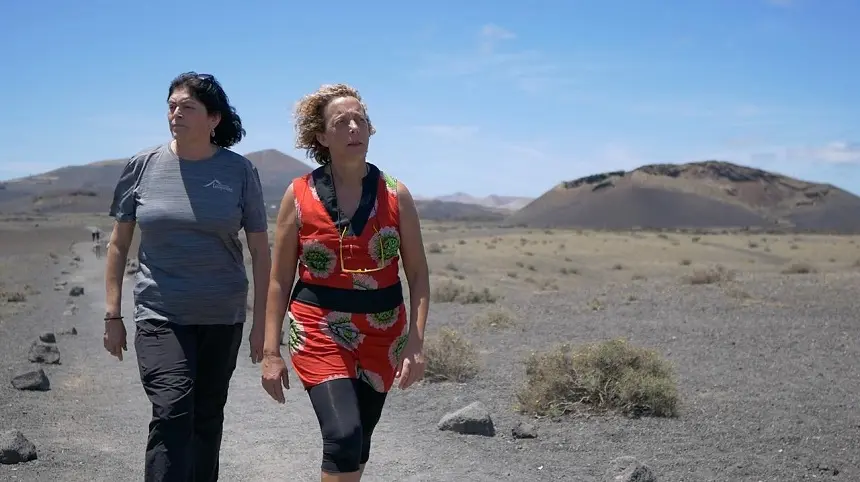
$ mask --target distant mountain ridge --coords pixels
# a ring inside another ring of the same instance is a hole
[[[421,199],[477,205],[489,208],[515,211],[521,208],[533,200],[533,198],[517,196],[491,195],[484,197],[476,197],[464,192],[457,192],[452,194],[433,197],[426,197]]]
[[[11,180],[3,182],[0,191],[0,212],[105,212],[108,208],[116,184],[129,158],[104,160],[82,165],[67,166],[43,173]],[[244,154],[257,168],[260,175],[265,200],[268,206],[279,205],[288,183],[294,178],[313,170],[311,166],[275,149],[267,149]],[[87,196],[81,196],[79,192],[86,192]]]
[[[422,219],[436,220],[486,222],[537,227],[569,227],[589,229],[628,229],[732,228],[755,227],[860,234],[860,197],[830,184],[814,183],[763,170],[722,161],[703,161],[683,164],[651,164],[629,171],[611,171],[562,182],[536,198],[496,195],[477,197],[461,192],[430,198],[416,196],[417,206]],[[114,159],[78,166],[67,166],[40,174],[0,183],[0,212],[106,212],[115,184],[127,159]],[[259,171],[266,201],[271,214],[276,213],[285,189],[292,179],[309,172],[315,167],[274,149],[267,149],[246,154]]]
[[[38,212],[47,213],[106,212],[111,201],[114,187],[128,158],[102,160],[82,165],[65,166],[47,172],[11,180],[0,183],[0,212]],[[492,196],[485,198],[475,198],[459,192],[458,197],[467,201],[416,198],[417,207],[425,219],[482,221],[500,221],[511,207],[506,206],[521,198],[499,196]],[[260,175],[264,198],[271,214],[276,213],[285,190],[292,179],[310,172],[318,166],[306,163],[275,149],[265,149],[244,154],[256,167]]]

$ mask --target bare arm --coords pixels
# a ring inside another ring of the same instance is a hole
[[[123,275],[125,270],[128,254],[132,240],[136,223],[132,222],[115,222],[111,235],[106,256],[105,286],[106,290],[106,315],[112,317],[121,316]]]
[[[410,336],[415,336],[423,343],[425,327],[429,309],[429,273],[418,213],[413,199],[406,186],[398,181],[398,194],[400,217],[401,246],[400,248],[401,256],[410,291]]]
[[[286,190],[281,203],[276,224],[272,257],[272,267],[268,287],[268,295],[266,304],[264,356],[281,356],[280,352],[281,332],[283,328],[283,322],[288,306],[288,297],[295,277],[298,258],[298,231],[296,223],[295,195],[291,184]]]
[[[246,236],[248,247],[252,260],[253,281],[254,285],[253,317],[254,323],[262,323],[265,319],[266,300],[268,291],[271,264],[271,260],[268,242],[268,233],[264,231],[262,232],[246,232]]]

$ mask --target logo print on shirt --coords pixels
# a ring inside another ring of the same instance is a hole
[[[213,179],[212,181],[204,185],[204,187],[208,187],[228,192],[233,192],[233,189],[229,186],[225,184],[222,183],[216,179]]]

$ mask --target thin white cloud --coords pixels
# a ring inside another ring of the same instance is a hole
[[[785,156],[790,160],[794,160],[839,165],[860,165],[860,143],[856,142],[839,141],[835,141],[826,145],[810,148],[788,149]]]
[[[503,79],[525,93],[536,93],[545,92],[569,83],[570,79],[563,71],[562,66],[539,50],[508,48],[504,43],[518,39],[516,34],[498,25],[488,24],[479,29],[475,45],[462,51],[454,52],[434,52],[424,58],[421,66],[417,71],[418,75],[430,77],[467,77],[473,80],[494,79]]]
[[[479,34],[480,50],[486,53],[492,53],[500,42],[517,38],[515,34],[503,28],[493,24],[487,24],[482,27]]]
[[[677,117],[700,118],[726,118],[749,119],[764,117],[770,113],[768,109],[751,103],[742,103],[723,105],[710,105],[698,102],[674,101],[672,102],[642,102],[631,105],[631,110],[641,114]]]

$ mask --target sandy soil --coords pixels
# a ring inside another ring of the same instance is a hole
[[[860,306],[860,249],[853,238],[711,236],[589,233],[468,229],[460,224],[427,227],[427,244],[438,243],[441,252],[430,254],[434,282],[449,279],[477,288],[487,287],[502,297],[492,304],[433,303],[428,335],[445,326],[455,328],[480,349],[480,373],[467,383],[425,383],[406,391],[394,391],[379,427],[365,481],[600,480],[612,459],[631,454],[650,466],[663,481],[860,480],[860,409],[856,403],[860,379],[857,311]],[[19,428],[38,447],[39,460],[14,466],[0,466],[0,480],[140,481],[149,407],[139,383],[132,343],[122,363],[108,356],[101,345],[103,300],[102,263],[90,250],[85,230],[70,252],[69,233],[44,236],[32,247],[0,230],[2,290],[28,292],[24,303],[0,303],[0,367],[8,379],[16,369],[27,368],[27,346],[43,331],[77,327],[78,336],[59,336],[62,364],[44,367],[53,384],[49,392],[18,392],[7,382],[0,384],[0,429]],[[568,416],[560,419],[536,421],[537,439],[513,439],[511,428],[526,417],[513,410],[523,378],[523,357],[559,341],[588,342],[617,336],[660,351],[676,366],[683,413],[675,419]],[[222,457],[222,481],[317,480],[320,445],[316,421],[303,391],[291,389],[284,407],[270,400],[259,386],[259,367],[251,364],[244,345],[228,401]],[[494,437],[464,436],[436,430],[438,418],[477,399],[491,410],[498,434]],[[683,276],[716,263],[737,271],[735,282],[692,286]],[[517,314],[516,327],[488,332],[472,323],[473,316],[502,307]],[[84,287],[85,295],[73,298],[52,288],[57,280]],[[818,272],[806,274],[782,274],[793,262],[809,262]],[[126,313],[130,313],[130,284],[124,294]],[[78,307],[77,313],[64,315],[70,303]]]

